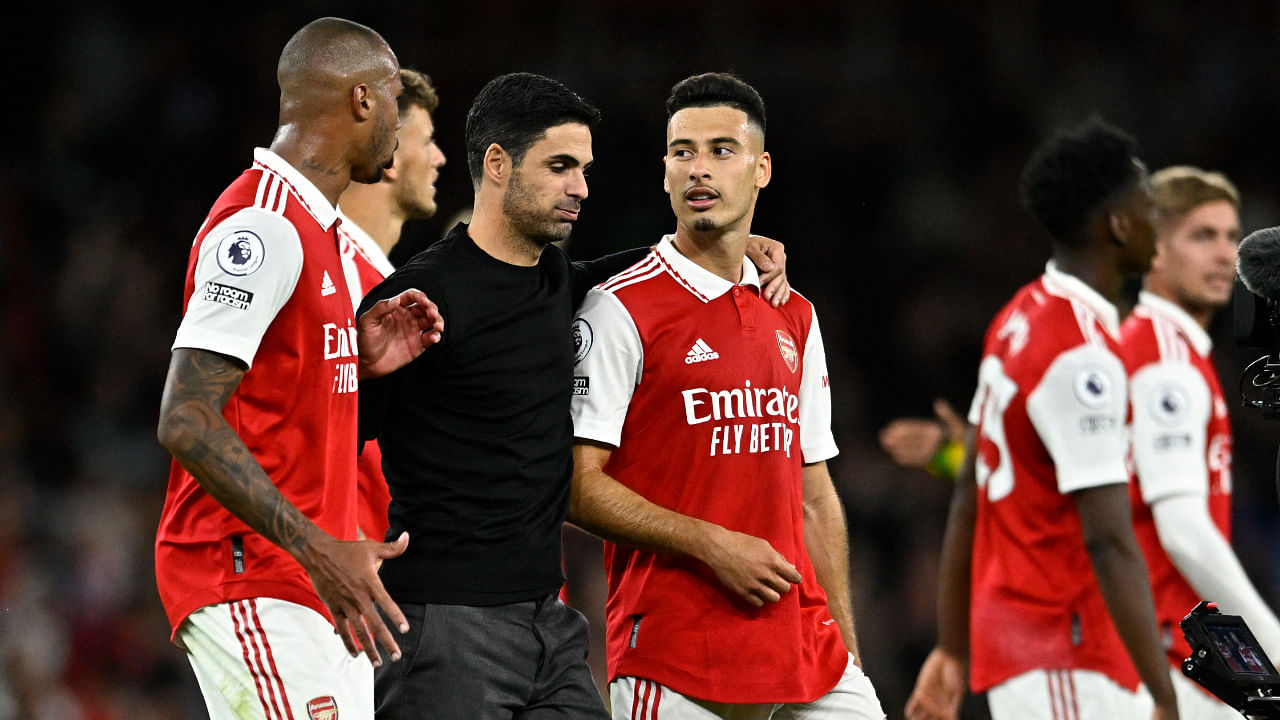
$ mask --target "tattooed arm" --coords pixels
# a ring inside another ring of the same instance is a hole
[[[246,372],[241,362],[224,355],[199,349],[177,348],[173,352],[161,403],[158,440],[215,500],[251,528],[290,553],[307,572],[317,592],[333,616],[340,636],[353,656],[361,647],[376,667],[381,663],[373,638],[387,650],[393,660],[400,659],[399,647],[373,605],[378,603],[403,633],[408,625],[401,611],[390,599],[377,576],[376,565],[382,559],[399,555],[408,544],[404,535],[393,544],[368,541],[339,541],[316,525],[283,496],[221,413]]]

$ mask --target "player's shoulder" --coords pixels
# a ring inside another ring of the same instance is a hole
[[[1160,320],[1139,307],[1132,312],[1122,324],[1120,336],[1120,353],[1130,373],[1143,366],[1161,360]]]
[[[650,252],[641,259],[625,269],[617,273],[595,287],[592,292],[615,296],[621,299],[642,294],[654,290],[654,281],[667,276],[667,267],[656,252]]]
[[[227,269],[232,275],[248,275],[264,264],[277,266],[282,260],[299,261],[303,254],[301,238],[296,227],[285,217],[256,206],[226,208],[224,213],[209,217],[207,229],[203,230],[202,254],[215,253],[221,264],[232,263]]]
[[[800,291],[792,287],[790,293],[788,302],[780,306],[778,310],[793,317],[803,323],[807,323],[816,313],[816,308],[813,302]]]
[[[1029,375],[1039,375],[1066,353],[1116,357],[1117,341],[1105,324],[1087,305],[1063,294],[1053,292],[1041,282],[1033,282],[1023,287],[995,318],[988,331],[986,342],[987,353],[1001,356],[1010,368],[1017,367]]]

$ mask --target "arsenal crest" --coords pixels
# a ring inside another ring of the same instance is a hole
[[[321,696],[311,699],[307,704],[307,708],[308,714],[311,720],[338,720],[338,708],[334,696]]]
[[[786,332],[782,330],[776,330],[775,332],[781,356],[786,365],[792,373],[796,372],[798,361],[798,352],[796,344],[790,335]]]

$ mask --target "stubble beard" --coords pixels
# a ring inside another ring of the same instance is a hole
[[[570,236],[572,224],[549,221],[538,206],[536,198],[527,185],[521,182],[518,171],[512,178],[503,199],[503,212],[508,218],[514,230],[537,247],[543,248],[552,243],[565,240]]]

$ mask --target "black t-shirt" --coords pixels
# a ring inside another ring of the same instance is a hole
[[[408,530],[410,543],[404,555],[385,561],[380,572],[385,586],[396,602],[491,605],[528,600],[555,592],[563,581],[560,532],[567,513],[572,457],[571,394],[574,350],[570,331],[574,310],[589,288],[643,258],[648,248],[624,252],[589,263],[572,263],[559,247],[548,245],[535,267],[512,266],[482,251],[460,223],[438,242],[416,256],[368,293],[358,310],[361,315],[375,302],[416,287],[438,305],[446,323],[441,340],[408,366],[385,377],[360,383],[361,439],[378,438],[391,497],[388,539]]]

